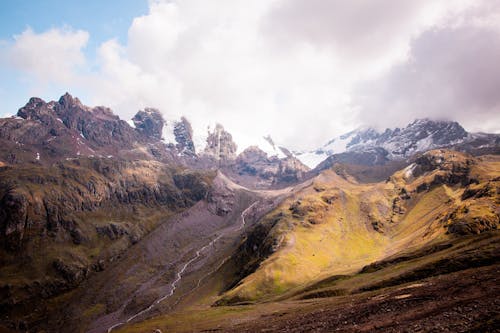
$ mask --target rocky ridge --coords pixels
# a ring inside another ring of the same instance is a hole
[[[458,122],[448,121],[438,121],[427,119],[417,119],[403,128],[387,129],[383,133],[371,128],[362,128],[349,132],[331,140],[323,146],[313,151],[306,153],[298,153],[297,157],[312,167],[316,166],[323,171],[326,166],[339,162],[359,164],[359,158],[364,155],[361,164],[366,165],[384,164],[388,161],[404,160],[418,153],[437,148],[450,148],[471,153],[481,154],[487,152],[498,152],[498,146],[500,142],[500,135],[477,133],[468,133]],[[321,168],[317,165],[322,161]]]
[[[302,179],[307,169],[285,149],[276,147],[270,137],[262,138],[264,145],[271,147],[262,154],[268,154],[255,166],[260,172],[252,172],[253,166],[249,166],[253,159],[247,160],[248,154],[244,153],[238,159],[237,146],[231,135],[222,125],[218,124],[208,133],[205,149],[196,151],[192,126],[184,116],[179,121],[166,121],[158,109],[150,108],[141,109],[129,122],[123,121],[108,108],[102,107],[89,107],[82,104],[80,100],[67,93],[57,101],[46,102],[38,98],[31,98],[29,102],[19,110],[16,117],[0,119],[0,140],[2,144],[0,151],[0,163],[17,164],[26,162],[47,165],[66,159],[81,158],[142,159],[179,164],[189,167],[205,169],[224,168],[229,174],[246,177],[248,185],[254,182],[266,186],[285,184]]]

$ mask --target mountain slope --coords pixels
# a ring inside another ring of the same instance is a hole
[[[269,215],[263,219],[262,224],[270,226],[267,233],[256,246],[255,253],[266,253],[256,271],[250,274],[224,295],[221,304],[261,300],[280,295],[304,284],[329,275],[350,274],[373,262],[412,247],[417,248],[437,239],[444,239],[454,234],[478,233],[497,228],[499,223],[498,198],[498,179],[500,168],[497,160],[477,160],[461,153],[437,150],[426,153],[412,165],[394,174],[387,182],[375,184],[359,184],[329,171],[315,178],[312,186],[295,194]],[[477,197],[466,193],[486,193]]]
[[[498,298],[500,294],[498,274],[500,268],[499,247],[500,236],[497,230],[473,236],[466,236],[432,244],[415,251],[406,251],[392,258],[375,269],[371,267],[351,275],[333,276],[308,286],[287,300],[250,305],[208,307],[194,306],[172,313],[159,315],[149,320],[123,328],[118,332],[145,332],[158,330],[170,332],[205,332],[209,331],[226,332],[298,332],[309,331],[330,332],[334,331],[349,332],[403,332],[409,329],[413,331],[433,332],[437,329],[445,331],[484,332],[494,331],[499,324],[498,311]]]
[[[0,168],[0,254],[1,258],[0,275],[2,298],[0,305],[2,322],[15,327],[17,322],[32,323],[43,319],[47,312],[47,303],[61,295],[76,288],[88,278],[107,268],[118,257],[159,225],[168,217],[192,206],[206,197],[214,175],[209,172],[199,172],[170,167],[155,161],[136,161],[132,162],[83,158],[76,161],[66,161],[50,167],[38,166],[8,166]],[[32,311],[34,307],[38,308],[37,312]]]
[[[350,280],[341,289],[348,293],[383,285],[353,284],[360,272],[377,275],[403,258],[426,257],[422,265],[437,258],[425,250],[437,243],[460,242],[471,234],[486,234],[498,228],[499,159],[494,156],[475,157],[442,149],[413,155],[415,148],[407,149],[409,158],[395,158],[382,146],[388,142],[402,143],[397,149],[409,147],[434,134],[432,141],[439,145],[463,134],[458,125],[437,124],[427,127],[425,136],[419,131],[427,122],[416,122],[406,131],[409,145],[394,130],[382,135],[376,132],[352,133],[343,139],[348,151],[330,157],[312,172],[286,149],[276,146],[270,137],[238,154],[232,135],[219,125],[209,132],[205,149],[200,149],[188,120],[166,121],[158,110],[149,108],[139,111],[131,122],[122,121],[107,108],[86,106],[67,93],[57,101],[47,102],[34,97],[12,118],[0,118],[0,329],[56,331],[60,332],[126,330],[161,314],[182,317],[168,331],[189,327],[190,315],[183,317],[187,311],[224,315],[228,304],[242,304],[315,297],[318,293],[337,294],[336,275],[348,275]],[[478,134],[455,145],[477,152],[495,151],[499,147],[494,135]],[[488,245],[471,256],[458,252],[442,254],[469,258],[462,265],[448,265],[462,269],[474,264],[476,255],[480,264],[492,261]],[[383,173],[385,182],[359,183],[363,179],[379,178]]]
[[[120,328],[117,332],[136,332],[160,330],[171,332],[216,331],[227,332],[254,332],[264,330],[272,332],[300,332],[305,330],[358,332],[363,331],[398,332],[410,328],[429,332],[437,327],[454,331],[489,331],[498,321],[498,271],[500,267],[499,245],[500,161],[498,156],[473,157],[457,152],[437,150],[426,153],[412,165],[395,173],[387,182],[375,184],[358,184],[346,175],[340,176],[328,171],[292,192],[290,196],[255,224],[231,259],[204,283],[204,296],[192,297],[176,310],[156,315],[144,321]],[[217,297],[220,284],[225,281],[228,290]]]

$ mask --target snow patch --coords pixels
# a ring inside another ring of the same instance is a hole
[[[136,127],[134,121],[131,119],[126,121],[130,127],[131,127],[135,129]]]
[[[171,143],[175,144],[176,142],[174,131],[175,122],[173,121],[166,121],[163,127],[162,132],[162,140],[167,143]]]
[[[279,147],[275,144],[274,143],[270,137],[269,135],[266,139],[266,137],[260,137],[256,144],[255,145],[260,149],[266,153],[268,157],[273,157],[273,156],[277,157],[281,159],[287,157]]]
[[[324,151],[329,155],[342,153],[347,151],[347,145],[350,143],[357,132],[355,131],[348,135],[343,135],[336,138],[335,138],[321,148]]]
[[[299,153],[295,154],[295,157],[301,161],[304,164],[310,168],[313,169],[323,161],[330,156],[324,152],[306,152],[304,153]]]
[[[213,126],[207,125],[204,130],[199,131],[193,130],[193,145],[194,143],[196,153],[198,154],[203,153],[207,145],[207,140],[210,132],[212,128],[216,128],[214,124]]]
[[[414,163],[412,163],[403,170],[404,172],[404,177],[407,179],[413,176],[413,172],[415,169],[417,165]]]
[[[415,150],[418,151],[422,151],[427,150],[434,146],[432,136],[430,135],[420,140],[416,143],[416,147]]]

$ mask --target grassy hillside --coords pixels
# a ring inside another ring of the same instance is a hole
[[[417,250],[405,250],[384,260],[366,266],[360,271],[352,274],[332,276],[307,285],[281,300],[257,304],[211,307],[198,303],[168,314],[159,315],[148,320],[122,328],[119,332],[153,332],[157,329],[167,332],[201,332],[206,331],[229,332],[275,332],[334,331],[340,327],[345,332],[375,331],[386,332],[397,332],[406,330],[410,327],[417,331],[433,331],[437,326],[455,331],[489,331],[499,323],[498,310],[498,297],[500,293],[498,274],[500,267],[500,231],[490,231],[477,235],[471,235],[440,241],[433,241]]]
[[[417,249],[431,242],[448,239],[456,234],[478,233],[497,228],[499,221],[498,203],[499,197],[498,192],[500,169],[497,158],[489,157],[478,159],[459,153],[439,150],[427,153],[410,166],[396,173],[385,182],[369,184],[359,184],[349,177],[342,177],[330,170],[317,177],[311,186],[297,193],[275,209],[263,223],[275,222],[268,235],[276,242],[275,250],[260,265],[256,271],[246,277],[234,288],[224,294],[219,304],[227,304],[268,300],[295,292],[306,284],[329,276],[350,274],[375,261],[379,261],[408,249]]]

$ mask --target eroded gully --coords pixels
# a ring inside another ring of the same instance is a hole
[[[207,244],[196,251],[196,254],[191,259],[184,263],[181,269],[176,273],[176,277],[170,285],[170,291],[166,294],[156,300],[146,308],[138,312],[131,316],[126,320],[115,324],[108,328],[107,332],[109,333],[121,326],[131,322],[138,317],[152,310],[156,306],[173,295],[179,283],[181,282],[183,275],[189,266],[199,259],[204,251],[212,246],[223,237],[232,232],[237,231],[241,231],[245,226],[245,216],[258,202],[258,200],[244,210],[241,214],[241,222],[237,229],[228,231],[219,235]],[[214,273],[230,258],[226,256],[216,268],[205,275],[198,281],[197,288],[200,285],[202,280]]]

